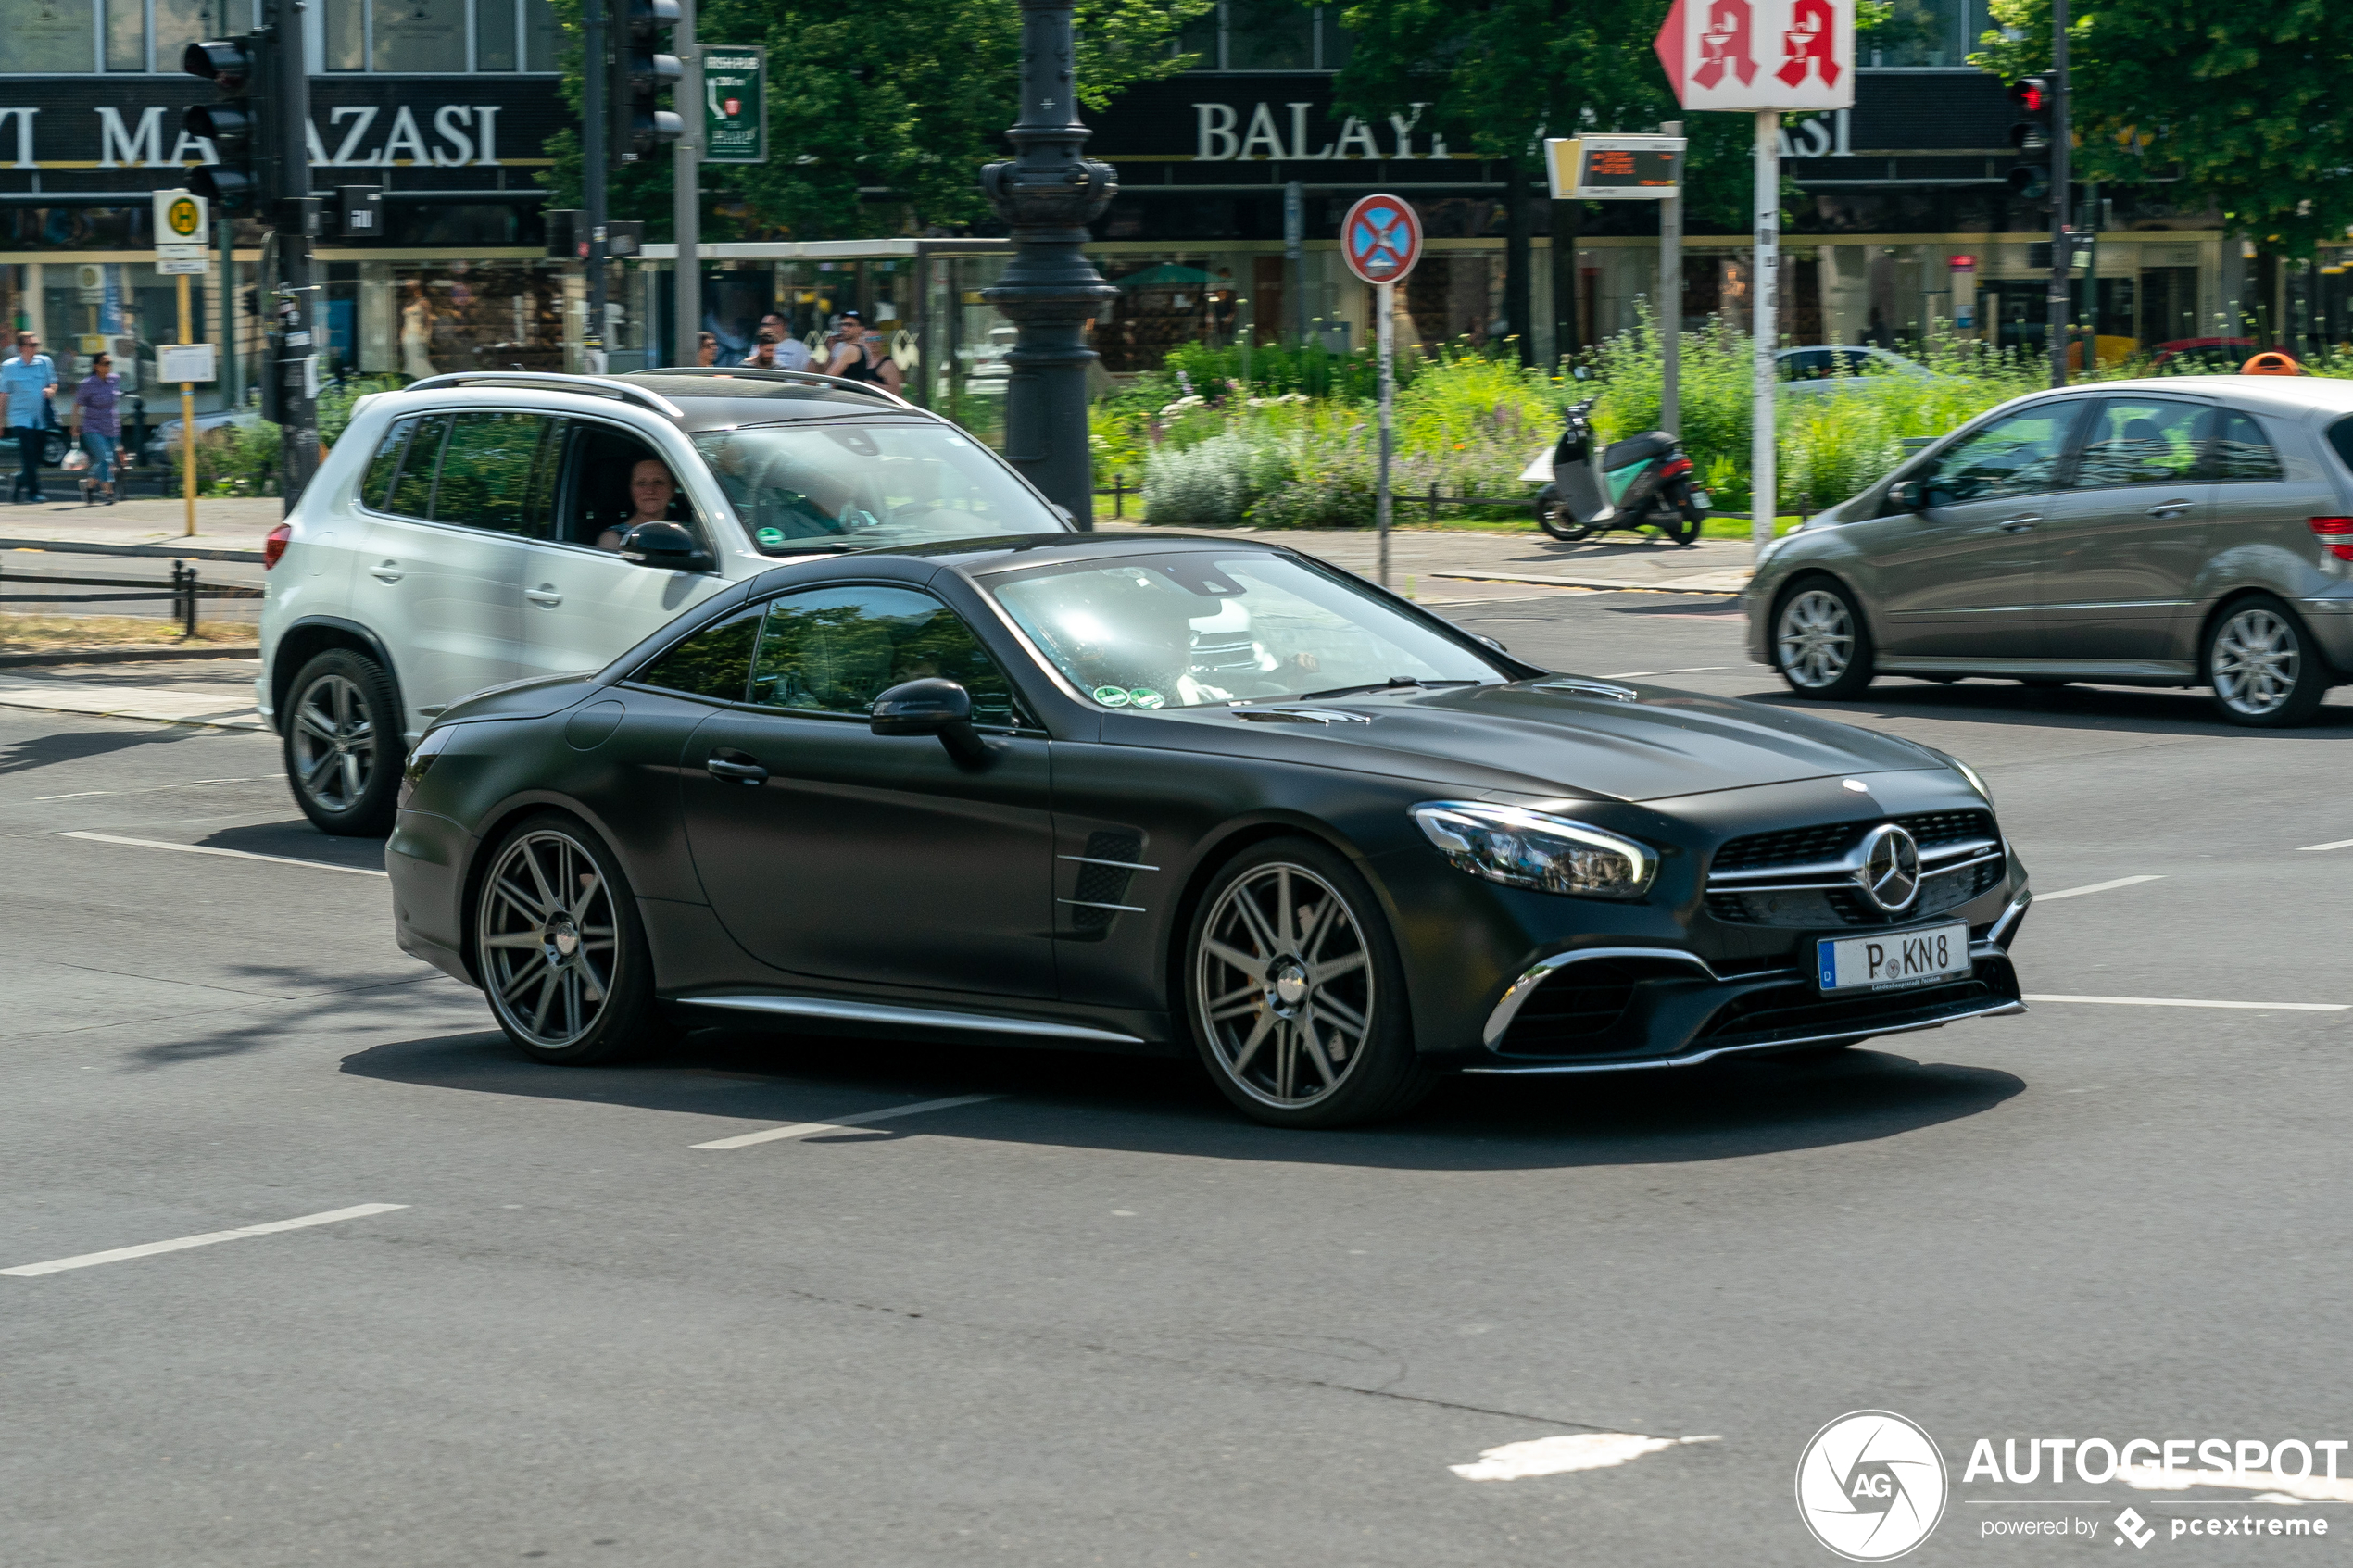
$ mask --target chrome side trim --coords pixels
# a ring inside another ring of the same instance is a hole
[[[964,1030],[977,1033],[1028,1035],[1123,1045],[1144,1044],[1139,1036],[1076,1024],[838,999],[771,995],[678,998],[685,1004],[738,1011],[773,1014],[825,1021],[852,1022]]]
[[[2028,1010],[2023,1002],[2005,1001],[1990,1006],[1911,1023],[1873,1029],[1848,1030],[1789,1039],[1715,1047],[1670,1058],[1602,1062],[1559,1063],[1522,1066],[1473,1066],[1460,1070],[1466,1074],[1525,1076],[1544,1076],[1693,1066],[1718,1057],[1768,1051],[1780,1051],[1809,1046],[1919,1032],[1969,1019],[2022,1014]]]
[[[1058,855],[1055,859],[1081,863],[1105,866],[1136,871],[1155,872],[1163,869],[1157,866],[1074,855]]]
[[[1057,903],[1075,907],[1090,908],[1128,912],[1149,912],[1145,907],[1130,906],[1106,902],[1057,898]]]
[[[1711,982],[1722,980],[1702,957],[1680,949],[1643,947],[1596,947],[1573,950],[1551,956],[1535,963],[1510,985],[1491,1012],[1482,1032],[1482,1044],[1491,1051],[1504,1035],[1529,996],[1539,985],[1565,967],[1591,960],[1613,958],[1659,959],[1688,963],[1699,969]]]
[[[1635,689],[1589,678],[1570,677],[1556,677],[1534,683],[1533,690],[1570,692],[1629,703],[1640,701],[1640,695]]]
[[[2064,660],[1976,658],[1921,659],[1880,659],[1876,667],[1883,672],[1900,674],[1922,673],[2007,677],[2064,677],[2086,681],[2108,677],[2175,681],[2184,684],[2195,684],[2198,671],[2186,660]]]
[[[2021,888],[2017,896],[1989,930],[1983,943],[2006,953],[2006,939],[2008,933],[2033,901],[2031,888]]]

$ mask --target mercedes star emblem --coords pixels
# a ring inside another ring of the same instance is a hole
[[[1919,848],[1914,838],[1905,828],[1885,822],[1867,834],[1862,847],[1862,865],[1856,877],[1867,896],[1880,909],[1894,915],[1909,909],[1917,898],[1920,878]]]

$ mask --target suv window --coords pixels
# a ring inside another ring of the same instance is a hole
[[[550,526],[545,537],[562,543],[616,549],[638,505],[634,484],[641,464],[653,463],[673,489],[662,517],[687,529],[709,550],[710,539],[680,479],[669,463],[635,433],[591,419],[569,420],[569,438],[549,448],[551,464],[557,453],[565,453],[560,487],[551,492]]]
[[[1947,505],[2057,490],[2070,433],[2085,406],[2082,399],[2065,399],[2021,408],[1967,436],[1939,457],[1929,482],[1933,505]]]
[[[405,447],[419,420],[412,417],[394,421],[388,428],[370,463],[361,489],[361,501],[365,505],[381,509],[386,507],[388,495],[398,470]]]
[[[545,536],[547,519],[535,512],[534,502],[538,498],[534,478],[551,420],[538,414],[483,410],[456,414],[444,447],[433,504],[435,521],[532,537]]]
[[[422,520],[431,517],[434,480],[443,439],[449,424],[449,417],[438,415],[419,419],[390,493],[383,506],[385,511]]]
[[[761,609],[753,609],[701,630],[660,656],[634,677],[641,684],[695,696],[732,702],[743,700],[762,619]]]
[[[2196,477],[2201,462],[2198,435],[2208,407],[2166,397],[2109,398],[2100,403],[2091,421],[2072,481],[2075,488],[2105,488],[2146,483],[2179,483]]]
[[[2340,458],[2349,470],[2353,470],[2353,415],[2334,421],[2328,429],[2327,438]]]
[[[2213,474],[2217,480],[2236,482],[2278,481],[2284,475],[2277,453],[2258,420],[2238,410],[2225,410],[2221,429],[2213,445]],[[2342,452],[2348,444],[2346,433],[2351,421],[2340,421],[2330,434]]]
[[[941,676],[962,684],[971,695],[975,722],[1017,722],[1009,684],[965,623],[943,604],[925,592],[873,585],[816,589],[780,597],[770,604],[752,671],[749,700],[763,706],[863,717],[880,693],[904,681]]]

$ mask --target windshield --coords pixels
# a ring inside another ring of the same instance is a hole
[[[1071,683],[1105,708],[1178,708],[1277,699],[1395,682],[1494,682],[1506,677],[1473,652],[1343,580],[1277,555],[1186,553],[1000,574],[987,584],[1013,619]]]
[[[763,554],[786,554],[819,542],[871,548],[1005,535],[1063,533],[1063,522],[995,458],[964,434],[941,424],[909,422],[887,424],[837,424],[752,427],[695,435],[694,443]]]

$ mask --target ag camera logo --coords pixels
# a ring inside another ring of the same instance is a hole
[[[1938,1524],[1947,1500],[1947,1476],[1942,1455],[1927,1432],[1903,1416],[1884,1411],[1859,1411],[1839,1417],[1822,1427],[1806,1445],[1797,1469],[1796,1496],[1801,1516],[1811,1533],[1827,1549],[1852,1562],[1879,1562],[1903,1556],[1925,1539]]]

